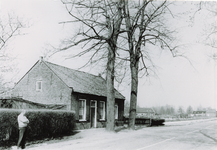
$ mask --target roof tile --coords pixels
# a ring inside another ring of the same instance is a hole
[[[107,96],[106,80],[103,78],[99,76],[97,76],[84,72],[72,69],[58,65],[45,61],[44,61],[51,70],[64,82],[65,82],[66,85],[74,90],[74,92],[89,94],[91,94],[99,96]],[[125,99],[126,98],[115,89],[115,98],[121,99]]]

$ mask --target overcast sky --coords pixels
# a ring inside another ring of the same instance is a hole
[[[185,108],[190,105],[195,109],[199,106],[217,108],[216,95],[216,79],[214,61],[207,56],[212,53],[213,49],[199,42],[204,25],[203,19],[208,17],[200,13],[190,27],[189,17],[177,19],[172,25],[177,26],[181,43],[186,45],[181,49],[191,62],[183,58],[173,58],[170,53],[166,51],[161,52],[153,59],[158,69],[156,71],[158,76],[145,78],[139,80],[138,104],[144,107],[159,106],[168,104],[177,107],[182,106]],[[44,53],[45,49],[48,49],[47,44],[58,45],[61,39],[68,37],[76,28],[72,26],[64,26],[58,22],[69,20],[70,18],[65,9],[63,4],[58,0],[0,0],[0,13],[3,15],[8,12],[12,13],[12,12],[22,18],[29,23],[29,28],[22,30],[26,34],[14,39],[8,48],[13,54],[17,56],[17,61],[19,72],[17,73],[8,75],[15,83],[25,74]],[[57,54],[48,60],[48,61],[74,69],[79,68],[83,62],[80,58],[78,61],[66,59],[62,56],[65,54]],[[125,87],[120,87],[120,91],[126,98],[129,102],[129,94],[130,86],[123,85]],[[190,3],[186,2],[177,12],[181,12],[188,9]],[[98,70],[89,70],[87,71],[96,75],[99,73]],[[212,21],[217,18],[211,18]],[[209,18],[206,22],[209,22]]]

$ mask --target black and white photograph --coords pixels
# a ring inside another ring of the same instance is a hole
[[[217,0],[208,1],[168,0],[0,0],[0,150],[16,150],[20,149],[35,150],[181,150],[217,150],[217,144]]]

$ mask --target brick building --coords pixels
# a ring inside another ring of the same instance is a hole
[[[19,97],[26,100],[36,103],[48,105],[54,104],[57,105],[66,105],[65,109],[75,111],[76,115],[77,124],[82,124],[83,128],[98,127],[105,127],[106,115],[106,99],[107,95],[106,86],[106,80],[100,76],[96,76],[88,73],[75,70],[51,63],[43,60],[42,56],[35,64],[18,82],[15,86],[13,92],[13,97]],[[116,90],[115,91],[115,120],[122,120],[124,112],[124,103],[125,97]]]

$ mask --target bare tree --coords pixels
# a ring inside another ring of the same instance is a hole
[[[191,12],[190,20],[194,23],[196,17],[197,19],[197,17],[204,21],[203,22],[204,26],[203,31],[201,31],[201,37],[200,42],[204,44],[213,48],[214,49],[213,54],[211,54],[214,59],[216,59],[217,57],[217,50],[216,52],[217,44],[217,23],[216,25],[217,19],[217,2],[215,1],[200,1],[192,3],[194,4],[193,8]],[[204,15],[201,15],[202,14]]]
[[[66,9],[69,14],[73,19],[72,21],[61,22],[64,23],[73,23],[74,26],[77,22],[80,26],[77,33],[71,39],[67,40],[62,43],[63,47],[59,50],[67,50],[73,47],[78,45],[82,45],[83,50],[76,54],[71,57],[75,57],[82,56],[86,54],[92,54],[87,64],[89,64],[107,59],[107,63],[106,67],[107,73],[106,79],[107,83],[107,120],[106,129],[109,131],[114,131],[115,123],[115,111],[114,106],[115,106],[114,83],[114,68],[117,49],[117,45],[118,37],[120,33],[120,28],[122,21],[122,5],[123,1],[119,1],[115,0],[114,1],[106,0],[99,1],[95,0],[86,0],[72,1],[62,0],[64,5],[65,3]]]
[[[178,114],[184,114],[185,113],[183,107],[181,106],[179,106],[178,111],[177,109]]]
[[[192,114],[193,112],[193,108],[190,106],[188,106],[186,112],[188,114]]]
[[[174,38],[170,35],[174,32],[170,30],[165,26],[166,17],[171,14],[168,7],[170,3],[166,1],[144,1],[146,0],[138,1],[127,1],[129,0],[121,1],[88,1],[63,1],[63,3],[71,6],[66,8],[68,12],[74,19],[73,21],[62,22],[65,23],[73,23],[78,22],[82,24],[75,36],[69,40],[63,42],[64,47],[60,50],[65,50],[82,43],[84,50],[73,56],[74,57],[80,56],[92,52],[92,55],[88,63],[90,63],[107,58],[107,85],[108,93],[107,98],[108,104],[107,108],[108,112],[107,117],[112,117],[107,119],[107,130],[114,130],[113,118],[114,94],[114,72],[115,58],[120,59],[119,64],[130,64],[131,76],[131,90],[129,124],[129,128],[134,129],[136,113],[138,84],[138,76],[140,72],[143,75],[148,75],[149,66],[153,64],[147,45],[158,46],[163,49],[167,48],[171,51],[173,56],[175,56],[175,47],[171,48],[171,44]],[[99,55],[99,54],[103,54],[94,61],[94,57]],[[128,56],[125,55],[124,52],[128,52]],[[118,54],[117,49],[122,51]],[[121,72],[125,74],[125,71]],[[121,39],[117,37],[121,37]]]
[[[205,111],[207,109],[203,107],[202,107],[201,103],[197,108],[197,111]]]
[[[166,113],[165,107],[163,106],[161,106],[160,109],[160,113],[161,115],[165,115]]]
[[[5,57],[4,51],[4,47],[5,49],[7,45],[10,41],[14,37],[18,35],[20,35],[20,29],[24,28],[25,27],[19,19],[19,18],[13,15],[9,14],[7,15],[9,16],[5,16],[1,18],[0,19],[0,53],[1,51],[0,56],[0,58]]]
[[[144,0],[138,1],[132,1],[124,0],[124,11],[125,29],[127,33],[126,40],[127,38],[129,48],[128,49],[130,65],[131,75],[131,90],[129,120],[129,128],[134,130],[135,126],[136,108],[137,104],[138,82],[138,76],[140,71],[144,70],[144,75],[148,75],[149,65],[152,65],[152,60],[149,54],[151,50],[148,49],[148,45],[157,46],[161,47],[162,49],[167,48],[172,52],[173,56],[175,56],[174,49],[175,51],[175,47],[172,48],[171,45],[172,41],[174,40],[172,36],[173,31],[169,30],[165,24],[166,19],[171,13],[169,9],[170,2],[164,1],[148,1]]]
[[[198,11],[202,10],[200,9],[205,9],[207,11],[207,15],[208,19],[212,20],[212,22],[208,22],[210,23],[205,26],[208,28],[204,29],[205,41],[206,44],[216,49],[217,47],[217,23],[216,25],[217,17],[217,2],[215,1],[204,1],[200,2]]]
[[[8,62],[14,59],[10,56],[9,55],[7,47],[13,39],[15,37],[19,35],[22,35],[21,30],[21,29],[26,27],[27,26],[23,24],[18,17],[12,14],[8,14],[3,17],[0,17],[0,71],[1,73],[5,72],[9,72],[9,71],[13,70],[13,67],[8,65]],[[3,80],[1,86],[3,87],[5,84]]]
[[[164,105],[166,106],[157,106],[153,107],[153,108],[157,114],[164,115],[165,114],[170,115],[174,115],[175,113],[175,108],[174,107],[169,105]]]

